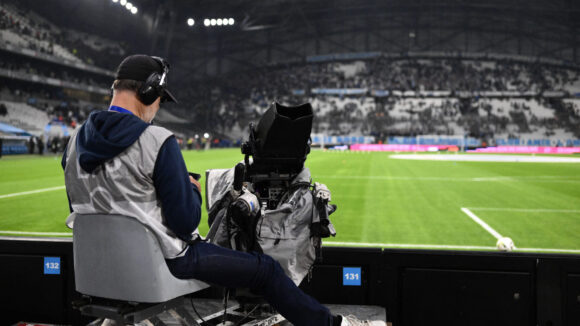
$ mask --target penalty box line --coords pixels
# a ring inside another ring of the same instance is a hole
[[[462,207],[461,210],[475,222],[478,224],[498,240],[502,238],[504,237],[500,234],[485,222],[468,209],[469,208]]]
[[[65,189],[65,186],[60,186],[56,187],[46,188],[16,193],[1,195],[0,194],[0,199],[18,196],[33,194],[45,192],[58,190]]]

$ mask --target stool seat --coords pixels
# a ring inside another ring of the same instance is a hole
[[[76,290],[82,294],[103,298],[133,302],[152,303],[164,302],[209,287],[205,283],[195,280],[182,280],[173,276],[167,266],[158,241],[153,232],[145,225],[134,218],[120,215],[87,215],[79,214],[75,219],[73,231],[73,243]]]

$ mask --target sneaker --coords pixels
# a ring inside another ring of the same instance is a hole
[[[376,321],[366,320],[360,320],[354,316],[350,315],[348,316],[341,316],[342,318],[341,326],[387,326],[386,322],[377,320]]]

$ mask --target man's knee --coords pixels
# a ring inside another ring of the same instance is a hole
[[[258,254],[259,263],[258,274],[255,280],[256,284],[255,285],[256,289],[260,289],[269,286],[273,286],[276,281],[281,277],[285,276],[284,272],[280,264],[270,256],[263,254]]]

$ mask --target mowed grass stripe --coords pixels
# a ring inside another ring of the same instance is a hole
[[[407,180],[389,180],[370,178],[363,178],[359,180],[340,180],[340,176],[365,175],[379,175],[389,178],[404,176],[408,178],[416,178],[418,173],[427,162],[414,162],[390,160],[385,153],[372,153],[368,156],[341,154],[331,154],[330,160],[319,160],[322,164],[318,167],[318,160],[308,162],[315,180],[326,183],[333,192],[333,201],[339,205],[338,211],[331,217],[338,231],[337,241],[355,241],[403,243],[425,243],[479,245],[494,244],[478,226],[466,220],[455,204],[453,196],[446,196],[448,186],[443,182],[435,182],[428,185]],[[337,178],[325,178],[329,171],[336,172]]]
[[[576,184],[580,175],[580,164],[534,164],[471,162],[410,161],[389,159],[387,153],[369,153],[361,155],[315,151],[310,154],[306,164],[311,170],[314,181],[326,183],[332,191],[332,201],[340,207],[331,217],[339,236],[329,240],[347,243],[383,243],[449,246],[495,247],[495,240],[460,211],[460,207],[475,208],[480,207],[532,209],[538,207],[545,209],[580,210],[580,188]],[[69,211],[65,192],[58,190],[0,199],[0,230],[32,232],[71,232],[63,225]],[[64,180],[59,157],[28,157],[0,159],[0,195],[43,189],[64,184]],[[553,250],[577,250],[578,236],[560,232],[561,240],[555,240],[549,232],[540,233],[530,220],[535,219],[534,212],[490,211],[473,211],[501,234],[512,237],[519,247]],[[239,149],[203,151],[184,151],[183,155],[189,171],[201,173],[210,168],[230,168],[243,159]],[[557,233],[561,226],[576,231],[580,222],[575,213],[561,213],[570,219],[550,218],[551,212],[542,226],[549,229],[551,220]],[[521,230],[512,235],[512,225],[505,226],[501,221],[509,221],[513,215],[532,216],[525,222],[523,217],[514,222]],[[200,232],[207,232],[207,214],[204,206]],[[471,181],[467,182],[447,182],[448,178]],[[202,177],[202,192],[205,191],[205,177]],[[557,182],[568,180],[575,182]]]
[[[22,196],[6,198],[0,200],[0,230],[15,231],[38,232],[71,232],[65,225],[65,221],[69,214],[69,207],[64,188],[63,190],[38,193]]]
[[[64,178],[61,165],[61,157],[52,155],[48,156],[41,156],[26,155],[22,156],[3,156],[0,160],[0,195],[22,192],[64,185]]]

